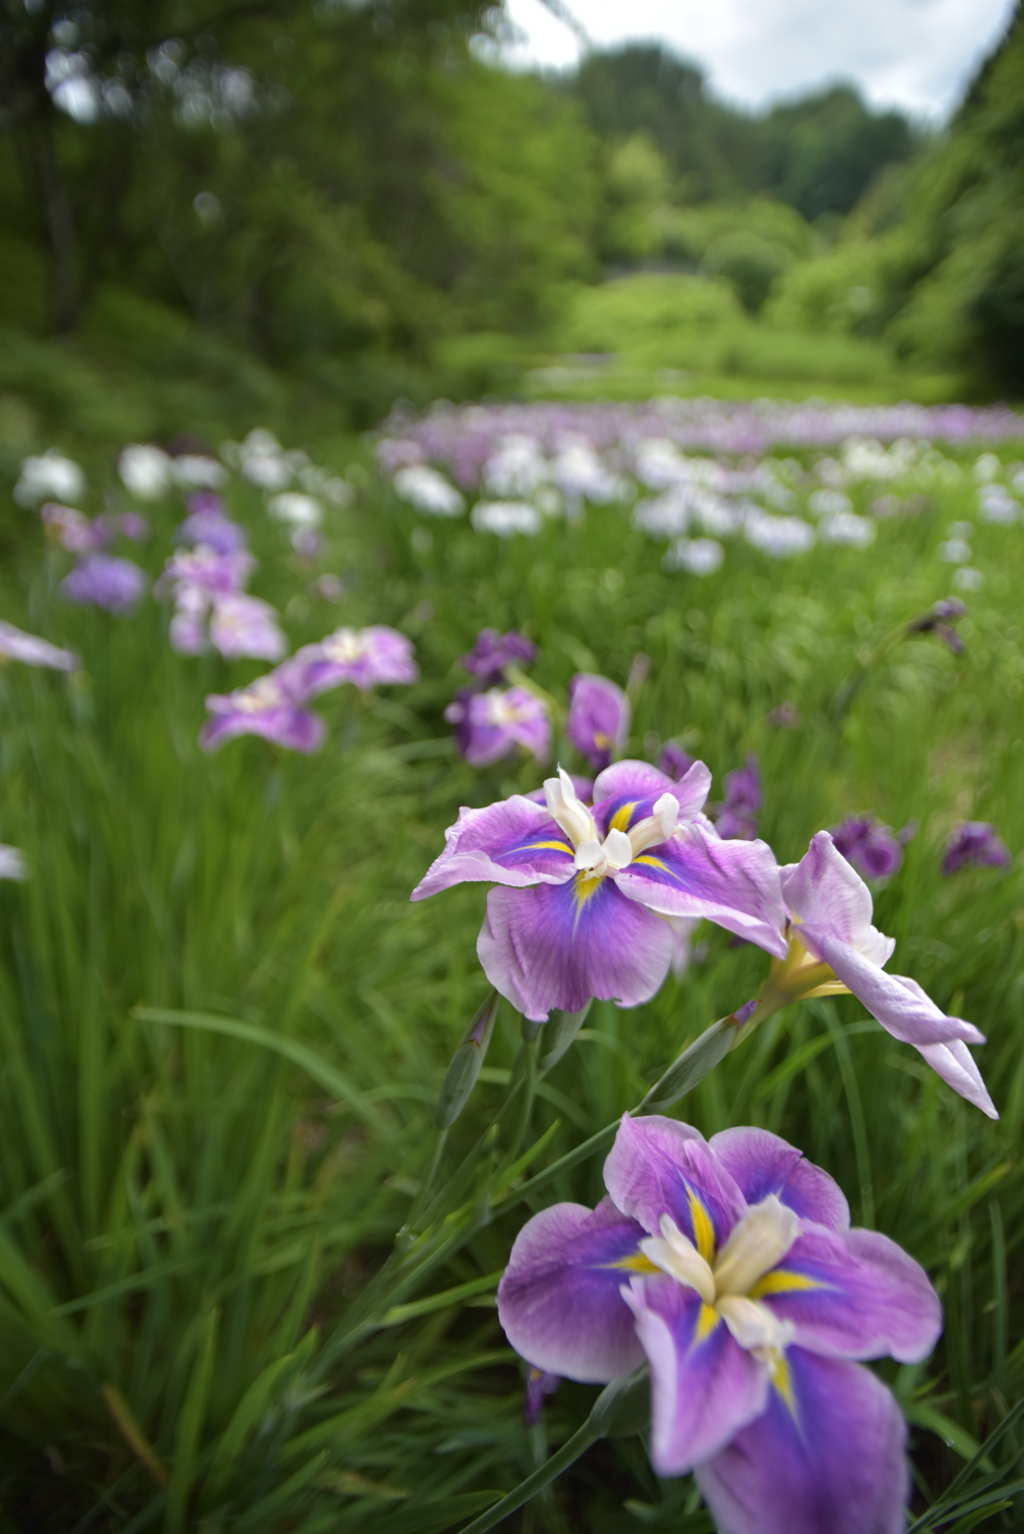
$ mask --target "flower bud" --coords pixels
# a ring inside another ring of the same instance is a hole
[[[474,1017],[463,1041],[454,1053],[438,1098],[435,1114],[435,1121],[439,1129],[446,1130],[455,1122],[463,1110],[477,1080],[485,1058],[496,1018],[499,1000],[498,993],[493,991]]]

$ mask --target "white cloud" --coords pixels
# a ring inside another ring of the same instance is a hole
[[[705,65],[716,94],[747,106],[761,106],[780,97],[801,93],[839,78],[855,80],[872,102],[934,117],[944,117],[956,104],[979,63],[1007,27],[1013,0],[849,0],[846,5],[826,4],[821,0],[668,0],[632,0],[627,10],[619,0],[566,0],[572,12],[595,45],[603,48],[630,40],[658,40]],[[580,48],[570,29],[558,22],[540,0],[508,0],[509,15],[528,39],[509,52],[509,61],[520,67],[534,63],[563,67],[576,61]]]

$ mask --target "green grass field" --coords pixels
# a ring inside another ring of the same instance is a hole
[[[488,988],[474,953],[485,893],[473,885],[416,906],[407,901],[460,807],[539,787],[543,772],[530,761],[476,772],[459,759],[442,715],[479,628],[522,628],[540,647],[532,678],[562,702],[572,673],[594,669],[624,684],[639,653],[651,667],[635,689],[630,755],[649,757],[674,737],[722,776],[756,750],[766,779],[761,831],[782,863],[853,809],[921,826],[901,870],[876,898],[876,925],[898,938],[895,966],[989,1036],[978,1058],[1002,1119],[986,1121],[847,998],[795,1006],[766,1024],[674,1110],[708,1135],[730,1124],[759,1123],[787,1137],[841,1182],[857,1222],[890,1233],[924,1264],[944,1299],[945,1336],[925,1366],[878,1365],[911,1419],[917,1527],[960,1531],[1020,1526],[1020,1416],[977,1456],[1024,1395],[1024,1175],[1024,886],[1019,866],[940,875],[944,841],[958,819],[993,820],[1015,855],[1024,845],[1023,528],[978,524],[972,561],[982,571],[956,657],[932,636],[905,639],[869,670],[845,713],[833,700],[890,630],[949,594],[951,569],[937,555],[952,519],[976,520],[970,478],[937,489],[919,516],[882,522],[871,550],[823,546],[787,562],[732,544],[721,571],[704,579],[662,570],[661,553],[618,506],[588,507],[583,522],[547,521],[539,538],[498,543],[461,521],[420,523],[371,472],[348,509],[330,511],[322,561],[301,565],[253,490],[237,484],[228,497],[262,562],[251,588],[279,608],[293,648],[341,624],[393,623],[416,641],[421,681],[363,696],[346,687],[322,701],[329,742],[309,760],[248,737],[206,757],[195,744],[207,693],[227,691],[265,669],[260,663],[174,655],[157,601],[125,620],[62,603],[55,588],[68,560],[45,545],[36,517],[6,502],[0,617],[80,651],[85,670],[69,679],[10,663],[0,673],[0,840],[24,849],[31,878],[0,890],[0,1529],[102,1534],[135,1530],[435,1534],[469,1520],[527,1475],[584,1420],[596,1391],[564,1383],[537,1429],[523,1426],[521,1366],[499,1330],[492,1295],[524,1217],[555,1196],[591,1203],[599,1196],[601,1156],[588,1157],[531,1193],[530,1179],[621,1114],[704,1027],[757,993],[768,957],[705,925],[699,962],[637,1011],[596,1003],[570,1052],[539,1083],[528,1123],[500,1113],[519,1043],[519,1021],[504,1002],[480,1085],[441,1153],[441,1178],[484,1137],[441,1222],[394,1242],[412,1215],[434,1149],[433,1106],[450,1055]],[[691,1480],[657,1481],[637,1436],[600,1442],[516,1518],[523,1531],[711,1530]],[[157,507],[143,561],[157,575],[183,510],[173,499]],[[345,584],[339,604],[319,596],[314,577],[328,569]],[[784,700],[799,711],[795,729],[768,721]],[[93,511],[108,488],[94,472]]]

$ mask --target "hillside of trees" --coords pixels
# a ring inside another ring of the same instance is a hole
[[[652,268],[729,288],[746,315],[808,333],[882,338],[896,355],[976,372],[980,389],[1024,387],[1024,200],[1024,27],[1019,6],[1005,40],[981,70],[947,131],[927,136],[898,112],[876,112],[842,83],[755,115],[719,102],[699,65],[649,45],[589,54],[569,76],[513,75],[491,61],[506,22],[499,8],[456,0],[316,0],[0,0],[0,411],[64,412],[85,429],[122,364],[148,371],[176,400],[198,389],[221,410],[269,408],[283,375],[292,399],[324,398],[359,426],[378,416],[397,395],[468,394],[513,386],[526,356],[560,348],[570,296],[599,282]]]

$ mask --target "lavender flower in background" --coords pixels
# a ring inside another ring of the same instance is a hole
[[[248,540],[245,528],[230,518],[221,497],[213,492],[199,492],[188,498],[189,515],[177,528],[174,539],[178,542],[202,545],[220,555],[233,554],[246,547]]]
[[[480,810],[462,808],[457,824],[446,832],[446,846],[411,896],[416,901],[465,881],[494,882],[476,950],[490,983],[529,1019],[543,1023],[552,1007],[577,1012],[592,998],[611,999],[626,1007],[646,1001],[660,988],[676,952],[677,934],[664,918],[707,918],[781,956],[786,950],[778,869],[765,843],[723,842],[701,823],[711,773],[698,761],[678,785],[647,763],[625,761],[605,769],[595,781],[593,809],[582,803],[566,771],[545,781],[545,805],[519,794]]]
[[[569,688],[569,708],[565,731],[571,744],[587,758],[593,771],[598,772],[607,767],[615,756],[625,748],[631,721],[631,706],[625,692],[616,684],[603,676],[587,673],[578,673],[572,678]]]
[[[10,845],[0,844],[0,880],[23,882],[28,878],[28,871],[24,855],[20,850]]]
[[[174,482],[180,489],[217,491],[226,484],[228,476],[226,469],[219,461],[206,452],[200,453],[179,453],[171,458],[171,471]]]
[[[680,781],[690,769],[695,760],[685,749],[675,742],[670,741],[663,744],[658,763],[659,769],[674,781]]]
[[[326,727],[320,716],[304,707],[290,686],[288,677],[272,672],[226,695],[209,695],[205,701],[211,716],[200,732],[199,743],[203,750],[211,751],[240,735],[255,734],[287,749],[309,754],[319,751],[325,739]]]
[[[903,864],[903,847],[916,835],[918,828],[916,822],[909,823],[897,833],[870,814],[848,816],[840,825],[831,828],[830,835],[836,848],[865,879],[883,879],[893,876]]]
[[[492,628],[486,628],[480,632],[472,651],[462,657],[460,663],[463,667],[478,679],[481,685],[489,687],[505,680],[506,669],[511,665],[530,665],[536,660],[537,648],[529,639],[516,631],[510,631],[502,635]]]
[[[122,481],[133,496],[143,500],[158,500],[165,496],[173,486],[174,480],[172,459],[160,448],[151,444],[129,444],[120,453],[117,466]]]
[[[275,519],[292,529],[294,535],[295,531],[320,528],[323,521],[323,508],[321,502],[311,495],[301,492],[289,491],[270,496],[267,502],[268,513]]]
[[[26,664],[68,672],[78,670],[81,664],[80,658],[72,651],[58,647],[38,637],[28,634],[9,623],[0,620],[0,658],[20,661]]]
[[[54,449],[49,449],[44,455],[25,457],[20,466],[20,474],[12,493],[17,504],[28,510],[51,498],[61,502],[79,500],[84,495],[86,487],[85,475],[79,465]]]
[[[733,1534],[892,1534],[903,1526],[911,1482],[904,1456],[905,1425],[894,1396],[859,1360],[889,1355],[906,1364],[925,1360],[941,1332],[941,1304],[923,1269],[885,1235],[850,1227],[849,1206],[836,1183],[783,1140],[761,1129],[734,1127],[706,1141],[697,1131],[670,1118],[624,1116],[603,1172],[608,1195],[593,1211],[576,1204],[559,1204],[534,1216],[518,1235],[498,1291],[498,1317],[510,1342],[535,1371],[601,1384],[649,1364],[651,1380],[651,1460],[657,1474],[670,1477],[692,1471],[719,1527]]]
[[[268,602],[243,593],[219,596],[213,604],[209,624],[209,638],[214,647],[227,659],[248,657],[276,661],[284,657],[288,643],[278,623],[277,612]]]
[[[98,606],[123,617],[133,611],[149,587],[149,581],[144,571],[132,561],[121,557],[98,553],[86,555],[61,583],[61,591],[67,599],[83,605]]]
[[[211,606],[211,600],[207,592],[197,586],[182,584],[175,594],[175,609],[169,624],[169,638],[171,646],[178,654],[197,655],[205,653],[208,647],[207,619]]]
[[[50,502],[43,505],[39,513],[46,533],[62,548],[76,556],[82,556],[101,550],[109,544],[113,535],[113,528],[106,518],[91,519],[80,511],[62,504]]]
[[[757,818],[763,804],[763,789],[757,754],[749,753],[744,768],[735,770],[725,775],[725,800],[710,811],[719,835],[725,840],[737,839],[752,840],[757,836]]]
[[[906,633],[934,633],[941,638],[951,651],[956,654],[962,653],[965,647],[963,639],[952,626],[967,614],[967,607],[961,599],[954,597],[938,600],[929,611],[909,621],[906,627]]]
[[[526,1386],[524,1400],[524,1417],[528,1427],[536,1426],[540,1419],[546,1398],[555,1392],[561,1382],[559,1375],[529,1366],[527,1370]]]
[[[476,694],[470,689],[461,689],[445,712],[445,719],[456,726],[456,739],[461,754],[471,766],[484,767],[510,756],[519,746],[541,763],[549,760],[551,748],[551,722],[547,708],[543,701],[524,688],[515,686],[507,689],[493,688]]]
[[[105,519],[113,524],[115,528],[131,541],[136,542],[145,542],[150,535],[151,530],[149,521],[142,515],[132,510],[116,517]]]
[[[958,826],[951,837],[943,862],[943,873],[948,876],[967,866],[992,867],[1008,867],[1012,860],[1010,852],[991,823],[965,821]]]
[[[319,642],[302,647],[278,669],[295,696],[307,701],[344,683],[351,683],[364,692],[380,684],[410,684],[418,680],[419,670],[414,658],[414,646],[407,636],[385,625],[373,625],[361,630],[342,626]]]

